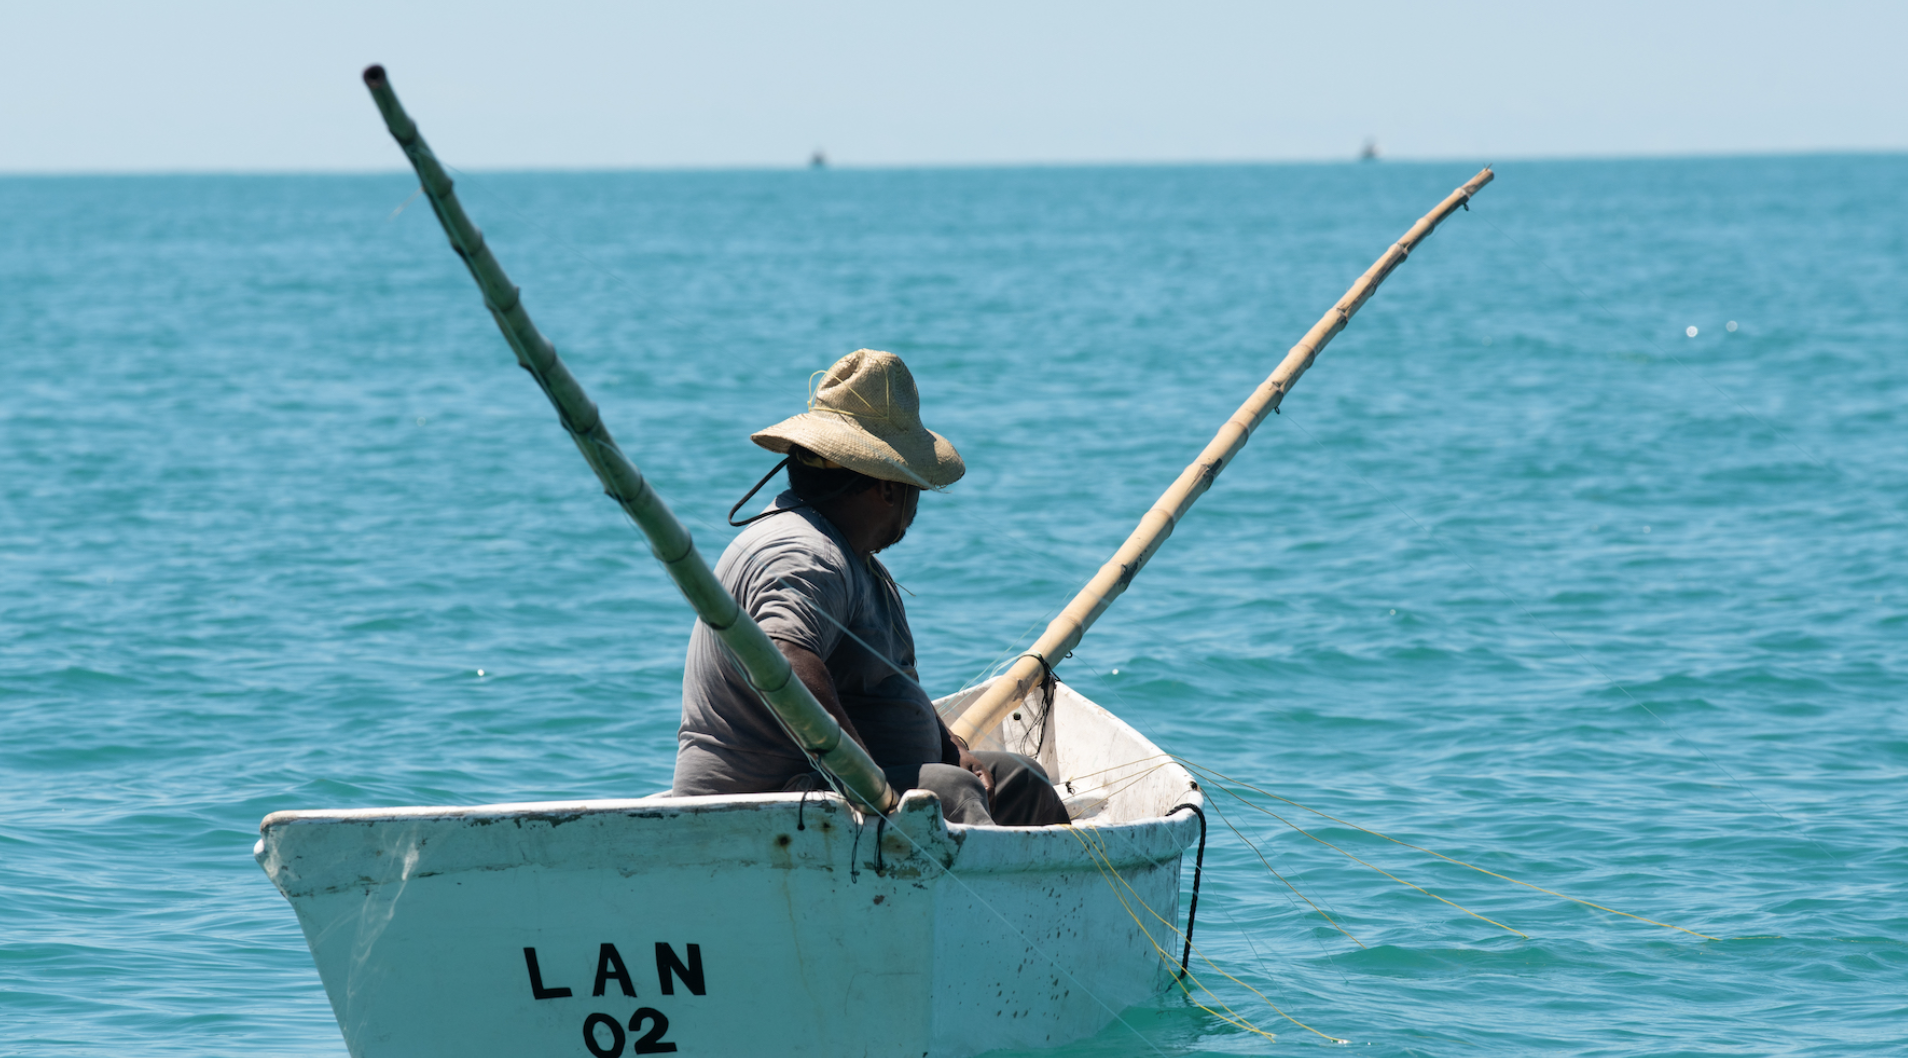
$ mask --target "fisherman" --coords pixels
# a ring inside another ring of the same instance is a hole
[[[725,550],[714,573],[783,653],[795,674],[884,772],[894,790],[924,789],[939,795],[946,818],[956,823],[1037,826],[1067,823],[1066,809],[1039,764],[1023,755],[971,750],[942,723],[918,680],[914,643],[897,586],[875,554],[899,542],[913,521],[922,489],[944,489],[964,475],[964,463],[950,442],[921,425],[917,386],[900,357],[865,348],[849,354],[824,373],[807,411],[752,435],[756,445],[787,456],[730,510],[731,524],[746,527]],[[698,621],[691,635],[684,676],[683,715],[672,791],[679,796],[821,789],[819,772],[749,685],[748,679],[708,626]],[[790,486],[756,516],[736,523],[734,513],[785,466]]]

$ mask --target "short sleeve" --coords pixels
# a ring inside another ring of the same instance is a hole
[[[741,583],[736,586],[738,601],[771,638],[787,642],[827,659],[837,647],[850,620],[853,595],[850,573],[834,556],[797,541],[778,541],[753,553],[740,571]]]

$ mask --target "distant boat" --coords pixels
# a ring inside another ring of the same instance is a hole
[[[674,797],[500,805],[275,812],[264,820],[254,856],[295,910],[351,1054],[495,1058],[547,1054],[853,1055],[965,1056],[999,1048],[1049,1048],[1095,1033],[1122,1011],[1172,985],[1182,947],[1179,906],[1182,853],[1202,838],[1201,794],[1189,773],[1130,726],[1060,683],[1049,706],[1039,690],[980,744],[1036,755],[1065,795],[1074,826],[1023,828],[947,824],[932,793],[908,793],[892,817],[856,816],[835,793]],[[984,686],[936,702],[944,715],[957,716]]]
[[[1359,160],[1365,162],[1375,161],[1380,158],[1381,150],[1377,140],[1373,138],[1367,138],[1359,154]]]
[[[828,167],[828,162],[825,153],[818,148],[811,156],[809,163],[809,168],[814,169],[824,169]]]

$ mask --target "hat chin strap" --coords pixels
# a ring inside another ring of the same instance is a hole
[[[739,522],[735,521],[735,515],[738,510],[760,491],[775,474],[783,470],[789,463],[793,457],[786,457],[772,468],[739,500],[733,505],[728,513],[727,520],[732,527],[743,527],[780,511],[768,511],[745,519]]]
[[[773,476],[785,468],[795,457],[791,455],[774,466],[739,500],[729,510],[727,520],[732,527],[743,527],[773,515],[799,509],[805,507],[812,508],[840,497],[859,484],[859,479],[852,479],[835,490],[814,501],[803,498],[795,506],[766,511],[739,521],[734,520],[736,512],[764,487]],[[828,463],[832,468],[839,465]]]

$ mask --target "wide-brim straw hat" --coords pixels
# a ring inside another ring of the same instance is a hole
[[[909,369],[896,354],[863,348],[845,356],[821,375],[808,403],[809,410],[751,435],[753,442],[771,451],[786,454],[794,444],[833,462],[873,478],[910,484],[925,489],[943,489],[962,477],[966,468],[959,454],[945,438],[925,428],[920,420],[918,391]]]

